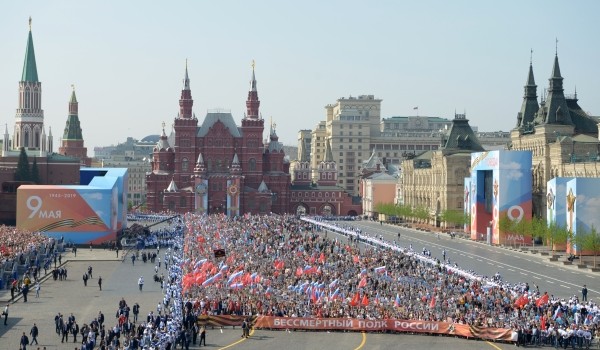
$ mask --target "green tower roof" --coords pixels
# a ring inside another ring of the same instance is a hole
[[[23,71],[21,81],[38,82],[38,77],[35,56],[33,41],[32,36],[31,28],[30,28],[25,56]],[[31,25],[31,18],[30,20],[30,27]]]

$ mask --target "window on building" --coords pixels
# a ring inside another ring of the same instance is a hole
[[[256,159],[252,158],[250,158],[249,161],[249,170],[251,171],[255,171],[256,169]]]
[[[186,207],[186,198],[182,196],[181,198],[180,196],[180,202],[179,206],[182,208]]]
[[[181,165],[181,169],[183,172],[187,172],[189,169],[189,162],[187,158],[183,158],[182,161]]]
[[[175,211],[175,202],[171,200],[171,201],[168,202],[168,207],[170,211]]]

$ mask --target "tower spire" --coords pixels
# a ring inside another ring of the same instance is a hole
[[[259,110],[260,102],[258,98],[257,87],[255,76],[255,61],[253,60],[251,65],[252,67],[252,74],[250,84],[250,88],[248,93],[248,97],[246,102],[247,110],[247,118],[254,119],[258,119],[259,115]]]
[[[37,68],[36,64],[34,48],[32,36],[31,25],[31,16],[29,19],[29,29],[28,40],[26,50],[24,63],[22,77],[21,81],[38,82]]]
[[[188,61],[186,57],[185,65],[185,69],[184,84],[184,90],[190,90],[189,80],[188,71]]]
[[[539,109],[539,106],[537,100],[537,86],[535,83],[533,70],[532,63],[532,55],[533,51],[531,48],[530,53],[530,64],[526,84],[524,87],[524,93],[522,105],[517,117],[517,127],[524,127],[528,128],[533,124],[536,114]]]
[[[191,119],[193,115],[192,111],[193,101],[191,94],[190,83],[188,72],[188,61],[186,58],[185,69],[184,80],[184,84],[179,102],[180,108],[179,114],[179,118]]]

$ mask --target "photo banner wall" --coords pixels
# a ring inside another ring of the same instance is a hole
[[[500,228],[500,221],[505,218],[512,221],[531,220],[532,212],[532,153],[528,151],[514,151],[498,150],[500,151],[478,152],[471,154],[471,218],[472,222],[471,229],[471,239],[482,239],[487,233],[488,226],[491,230],[491,243],[496,244],[531,243],[531,237],[504,231]]]

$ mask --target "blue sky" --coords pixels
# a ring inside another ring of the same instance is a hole
[[[90,156],[94,146],[115,144],[130,136],[140,139],[149,134],[159,134],[163,120],[170,125],[177,113],[186,57],[189,65],[194,111],[201,122],[208,109],[221,108],[231,110],[238,125],[244,113],[252,60],[256,60],[256,74],[263,118],[276,121],[278,135],[284,144],[295,145],[299,129],[311,129],[325,117],[324,106],[343,96],[370,94],[382,99],[382,117],[414,115],[413,107],[419,106],[419,115],[452,117],[455,110],[467,112],[467,118],[482,131],[509,130],[515,125],[526,80],[531,48],[538,93],[548,84],[555,50],[555,38],[559,39],[558,52],[566,93],[572,93],[576,87],[582,108],[600,117],[600,50],[597,21],[600,8],[599,1],[295,1],[57,1],[13,1],[0,3],[0,122],[12,129],[25,50],[29,16],[33,17],[33,33],[39,78],[42,82],[46,126],[52,126],[56,150],[66,122],[71,84],[75,84],[84,139]]]

